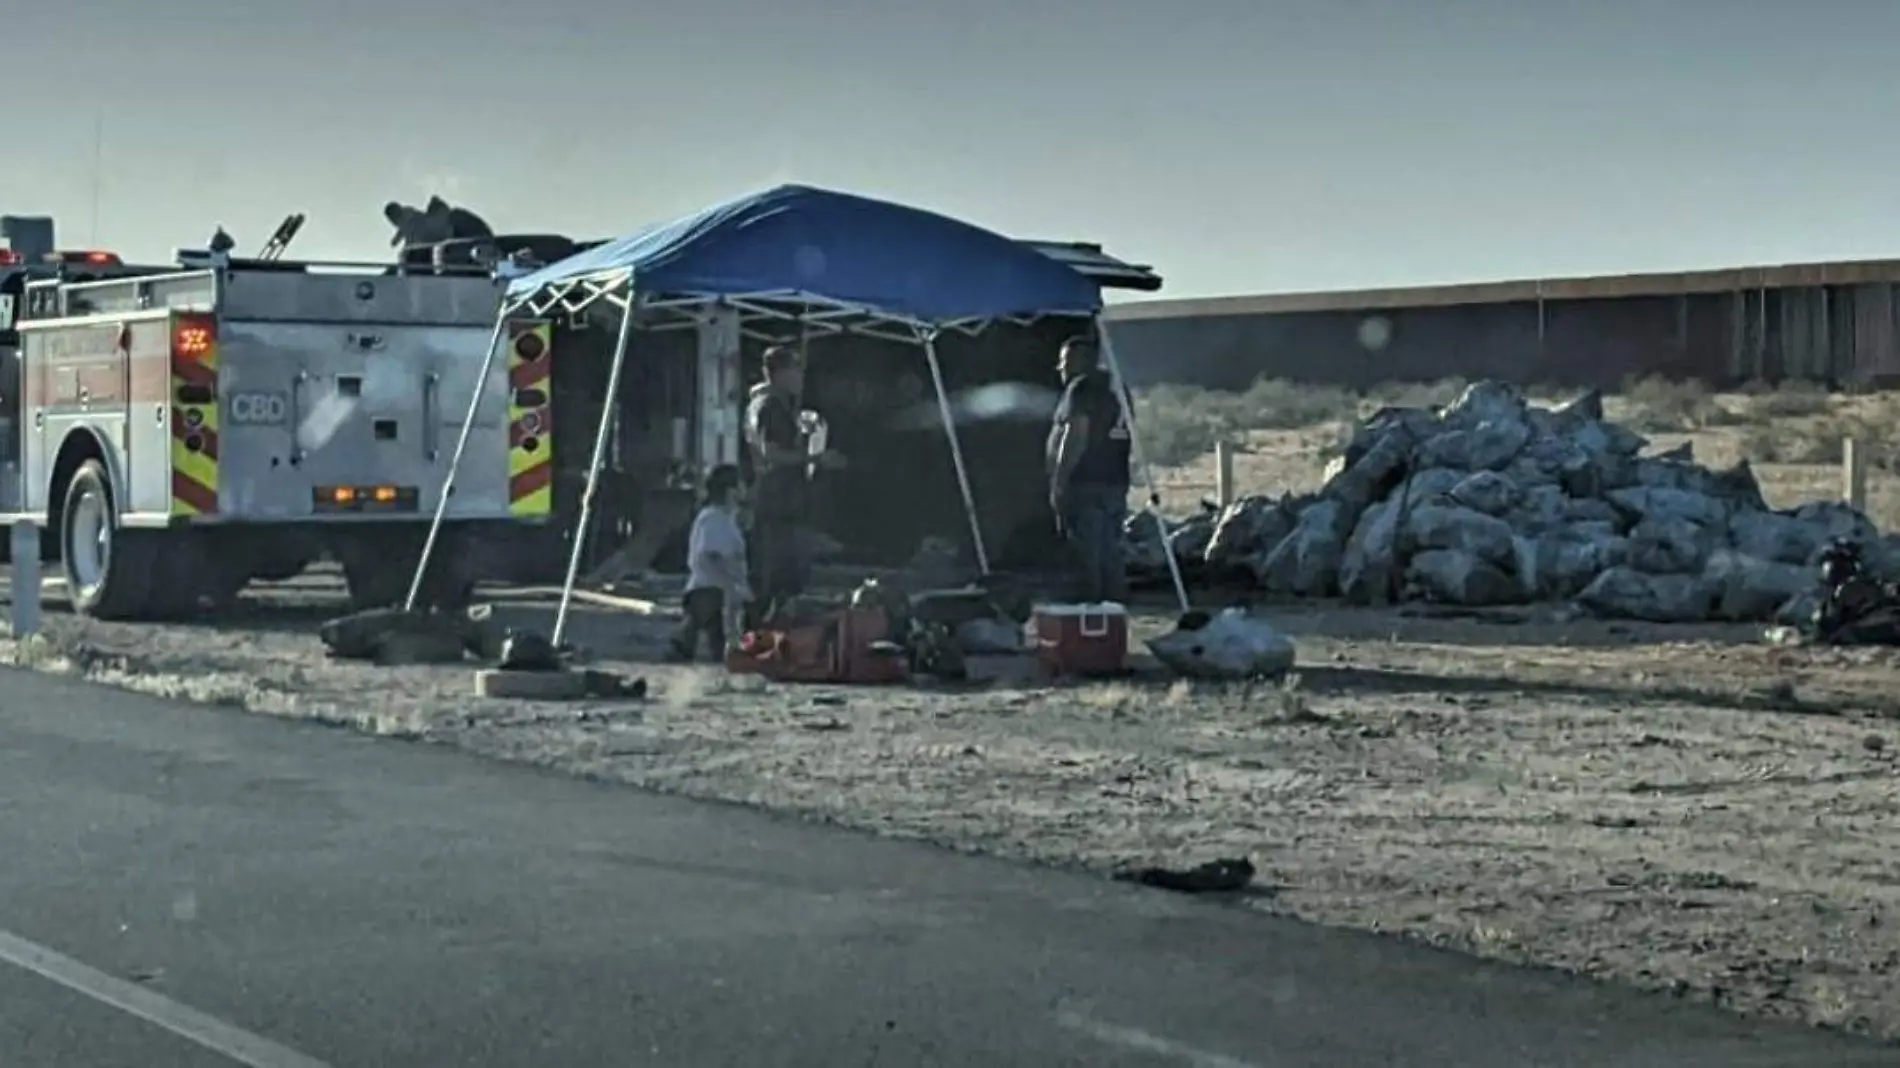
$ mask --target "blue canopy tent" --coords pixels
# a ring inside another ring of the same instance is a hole
[[[987,573],[988,560],[935,344],[944,330],[977,331],[990,322],[1050,315],[1094,318],[1102,308],[1097,283],[1027,245],[962,221],[899,204],[792,184],[721,204],[689,217],[636,232],[515,279],[508,286],[479,381],[487,381],[508,318],[518,314],[576,313],[602,300],[620,308],[622,316],[606,391],[616,397],[635,321],[650,312],[686,317],[713,306],[738,310],[741,324],[773,319],[912,342],[922,347],[932,377],[979,566]],[[603,410],[553,638],[561,639],[610,431],[610,416]],[[483,391],[477,391],[467,415],[408,601],[415,603]]]
[[[784,186],[715,206],[697,214],[608,242],[511,282],[504,312],[525,305],[539,312],[558,306],[572,311],[603,298],[625,308],[635,297],[679,307],[684,301],[800,305],[840,318],[856,316],[873,329],[895,327],[906,341],[945,328],[1031,314],[1095,315],[1102,306],[1097,283],[1022,243],[959,220],[894,203],[802,186]]]

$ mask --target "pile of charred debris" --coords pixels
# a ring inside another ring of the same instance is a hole
[[[1555,407],[1534,406],[1511,385],[1481,381],[1443,409],[1386,408],[1362,422],[1318,493],[1244,499],[1167,526],[1165,549],[1152,515],[1134,515],[1126,526],[1131,561],[1138,573],[1164,575],[1169,550],[1190,575],[1284,597],[1339,597],[1359,605],[1421,601],[1473,608],[1569,601],[1597,616],[1662,622],[1747,621],[1817,627],[1824,597],[1851,564],[1863,603],[1881,583],[1900,576],[1900,538],[1883,537],[1866,515],[1842,502],[1819,502],[1791,509],[1770,509],[1746,460],[1727,470],[1701,466],[1686,448],[1651,456],[1646,438],[1605,418],[1600,394],[1590,393]],[[1830,578],[1818,578],[1824,558],[1834,560]]]

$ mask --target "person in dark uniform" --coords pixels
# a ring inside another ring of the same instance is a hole
[[[1126,594],[1126,570],[1122,539],[1130,486],[1131,438],[1126,408],[1111,376],[1100,367],[1096,346],[1088,337],[1073,337],[1062,345],[1058,370],[1064,385],[1045,450],[1050,482],[1050,503],[1061,532],[1071,546],[1077,579],[1076,597],[1084,602],[1123,601]]]
[[[752,528],[749,543],[754,568],[755,622],[770,621],[805,588],[808,570],[800,542],[800,530],[806,518],[809,476],[813,464],[835,466],[840,459],[830,452],[813,456],[799,418],[805,371],[795,348],[774,344],[763,353],[764,380],[750,392],[744,427],[751,467]]]

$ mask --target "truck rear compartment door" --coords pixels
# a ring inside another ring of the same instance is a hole
[[[228,510],[248,519],[282,519],[341,513],[426,514],[433,512],[489,340],[488,327],[256,322],[226,322],[221,329],[225,440],[224,475]],[[492,369],[449,512],[452,517],[485,518],[507,516],[506,368],[499,359]],[[400,491],[400,500],[337,502],[337,491],[371,492],[379,487]]]

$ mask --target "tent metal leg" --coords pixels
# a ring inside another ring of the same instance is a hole
[[[454,486],[487,386],[513,308],[504,307],[498,314],[458,437],[415,573],[404,603],[404,611],[414,611],[423,583],[446,513]]]
[[[1185,615],[1191,608],[1180,566],[1171,549],[1167,527],[1160,511],[1160,499],[1152,468],[1142,447],[1136,422],[1132,397],[1119,365],[1104,319],[1097,317],[1096,330],[1100,349],[1116,387],[1117,398],[1122,407],[1129,434],[1134,463],[1140,471],[1148,496],[1149,510],[1157,530],[1181,612]]]
[[[572,536],[573,542],[551,640],[556,649],[560,648],[564,637],[574,588],[590,525],[599,481],[611,432],[622,372],[627,357],[636,310],[634,301],[630,298],[624,310],[608,379],[587,479],[581,500],[577,524]]]
[[[950,450],[975,554],[981,574],[987,576],[991,571],[968,471],[961,448],[954,415],[937,355],[934,334],[923,337],[923,347],[930,370],[943,424]]]

